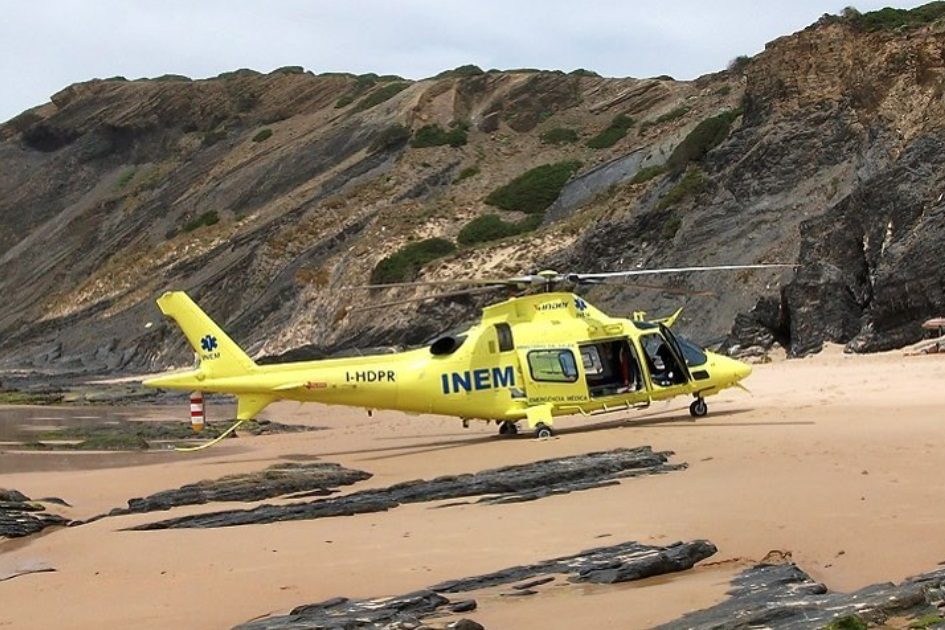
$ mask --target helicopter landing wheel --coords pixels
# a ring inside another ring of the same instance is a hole
[[[518,428],[515,422],[509,421],[502,421],[499,427],[499,435],[514,435],[518,433]]]
[[[706,415],[708,411],[707,405],[704,398],[698,398],[691,404],[689,409],[691,416],[696,417],[702,417]]]
[[[554,433],[551,427],[543,423],[539,423],[535,428],[535,434],[536,438],[548,438],[553,437]]]

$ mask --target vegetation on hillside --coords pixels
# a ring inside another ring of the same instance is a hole
[[[214,225],[219,222],[219,218],[218,213],[214,210],[210,210],[187,222],[181,228],[183,232],[191,232],[201,227]]]
[[[655,165],[642,168],[637,173],[630,181],[631,184],[637,184],[644,183],[662,174],[666,171],[665,165]]]
[[[443,71],[434,76],[433,79],[456,78],[474,76],[485,74],[485,71],[478,66],[473,64],[468,64],[459,66],[453,69]]]
[[[842,17],[856,27],[870,32],[914,28],[933,23],[945,17],[945,1],[936,1],[911,9],[900,9],[888,7],[876,11],[861,13],[852,6],[843,10]]]
[[[363,98],[351,109],[355,113],[364,111],[388,100],[400,92],[407,88],[410,84],[406,82],[391,82],[371,92]]]
[[[543,216],[539,214],[532,215],[520,221],[512,223],[504,221],[496,214],[486,214],[475,219],[465,225],[459,233],[457,239],[460,244],[469,245],[493,241],[521,234],[535,230],[541,223]]]
[[[387,127],[378,134],[374,139],[370,147],[371,152],[387,151],[397,149],[404,145],[410,137],[411,133],[408,127],[398,123],[396,123]]]
[[[272,136],[274,134],[270,128],[265,128],[256,133],[251,140],[255,143],[263,142]]]
[[[131,181],[134,177],[137,171],[136,167],[131,167],[122,172],[122,173],[116,181],[114,188],[117,191],[124,189]]]
[[[687,198],[696,196],[705,189],[708,180],[700,168],[691,168],[685,175],[660,201],[657,205],[657,209],[663,210],[678,203]]]
[[[380,284],[408,281],[416,277],[422,267],[432,261],[454,252],[456,248],[452,242],[441,238],[432,238],[407,245],[391,255],[381,260],[375,267],[371,276],[371,283]]]
[[[616,116],[608,127],[592,138],[586,143],[588,147],[596,149],[609,148],[626,136],[629,130],[636,121],[632,118],[621,114]]]
[[[729,133],[732,124],[743,112],[739,109],[727,111],[699,123],[673,151],[666,163],[667,169],[678,173],[685,169],[689,163],[699,161],[713,148],[725,140]]]
[[[450,125],[450,129],[445,130],[437,124],[426,125],[418,129],[410,143],[412,148],[424,148],[448,145],[455,148],[465,145],[469,141],[467,137],[469,126],[465,121],[455,121]]]
[[[570,128],[556,127],[545,131],[540,134],[540,138],[543,144],[553,145],[570,144],[576,142],[578,138],[578,134],[576,130]]]
[[[464,180],[479,174],[480,170],[479,166],[474,165],[469,167],[462,169],[455,179],[453,183],[458,183]]]
[[[524,212],[530,214],[541,213],[555,201],[564,185],[582,165],[580,161],[565,161],[536,167],[522,174],[503,186],[495,190],[486,197],[485,203],[506,210]]]

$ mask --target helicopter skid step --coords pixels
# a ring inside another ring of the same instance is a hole
[[[590,417],[628,411],[641,410],[646,409],[650,407],[650,402],[640,403],[634,403],[626,402],[620,405],[608,406],[605,402],[602,406],[602,408],[589,411],[578,405],[561,407],[563,410],[570,411],[574,413],[582,415],[584,417]]]

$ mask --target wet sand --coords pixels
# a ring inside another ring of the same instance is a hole
[[[496,593],[476,593],[481,609],[468,615],[493,628],[648,627],[722,599],[731,576],[774,549],[790,551],[803,569],[835,590],[848,590],[933,569],[945,558],[945,487],[940,482],[945,421],[941,405],[945,357],[903,357],[900,353],[852,358],[830,350],[817,358],[760,365],[746,383],[754,395],[735,390],[709,399],[710,416],[692,423],[683,398],[621,419],[559,419],[557,439],[494,439],[495,425],[462,429],[457,419],[380,412],[371,419],[359,410],[281,403],[266,412],[272,420],[328,426],[330,430],[230,440],[204,454],[168,453],[134,455],[134,460],[95,469],[95,455],[79,453],[70,471],[42,465],[43,452],[4,465],[1,484],[35,497],[60,496],[74,505],[56,511],[79,520],[125,504],[127,499],[207,478],[258,470],[270,464],[314,455],[376,475],[353,490],[605,449],[646,445],[677,452],[672,462],[689,462],[688,471],[621,481],[620,485],[517,504],[430,509],[433,504],[406,505],[384,513],[209,530],[121,531],[126,527],[168,516],[218,510],[222,504],[179,508],[169,512],[111,518],[21,541],[0,542],[0,569],[37,561],[50,562],[58,571],[0,581],[0,627],[32,628],[57,627],[221,628],[334,596],[369,597],[400,594],[439,582],[628,540],[658,544],[704,537],[717,544],[720,553],[692,571],[632,584],[612,586],[549,585],[528,598],[502,598]]]

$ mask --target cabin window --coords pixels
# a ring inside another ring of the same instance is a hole
[[[495,325],[499,343],[499,348],[500,352],[506,352],[514,349],[514,342],[511,328],[509,324],[505,323],[499,323]]]
[[[579,376],[573,352],[565,349],[557,350],[537,350],[528,352],[528,361],[532,379],[536,381],[557,382],[575,382]]]
[[[582,362],[586,375],[591,376],[596,376],[601,374],[604,370],[599,351],[596,346],[585,346],[580,348]]]

